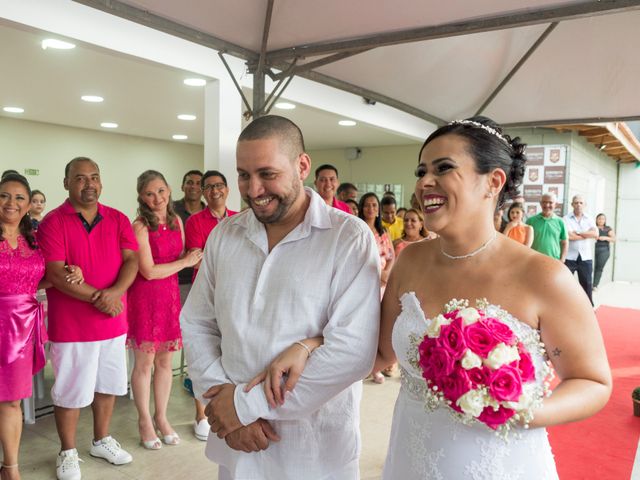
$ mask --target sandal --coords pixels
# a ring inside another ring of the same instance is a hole
[[[162,448],[162,443],[158,437],[155,437],[157,438],[147,441],[140,439],[140,443],[145,449],[150,450],[158,450]]]
[[[385,378],[382,374],[381,372],[376,372],[372,374],[372,379],[374,383],[378,384],[382,384],[385,382]]]
[[[162,441],[167,445],[178,445],[180,442],[180,437],[175,431],[167,435],[163,435]]]

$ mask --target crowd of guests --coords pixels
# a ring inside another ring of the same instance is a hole
[[[141,446],[152,451],[181,442],[166,414],[172,383],[172,355],[183,348],[179,315],[199,268],[209,234],[221,221],[238,213],[227,208],[228,184],[222,172],[190,170],[182,178],[183,199],[173,201],[171,188],[162,173],[150,169],[137,178],[138,211],[132,224],[123,213],[98,202],[102,191],[99,165],[91,159],[77,156],[66,165],[63,180],[69,199],[43,217],[46,201],[45,193],[31,189],[27,180],[15,171],[5,171],[0,182],[0,308],[3,314],[0,363],[0,441],[3,447],[2,480],[19,478],[18,453],[21,431],[20,399],[31,396],[31,376],[45,366],[44,345],[48,337],[55,380],[51,395],[61,447],[55,470],[59,480],[81,479],[76,437],[80,409],[91,404],[95,427],[89,454],[117,465],[129,463],[133,458],[109,433],[116,395],[127,393],[126,347],[135,353],[131,384],[137,412]],[[508,208],[507,218],[494,217],[496,228],[508,238],[565,263],[575,273],[590,300],[592,287],[597,287],[616,235],[601,213],[594,222],[584,211],[585,201],[577,194],[572,200],[573,211],[561,219],[555,213],[555,197],[546,193],[540,201],[542,212],[526,220],[523,204],[515,200]],[[439,237],[426,229],[423,209],[414,195],[410,209],[398,208],[396,197],[389,191],[380,198],[373,192],[360,193],[352,183],[340,183],[337,168],[326,163],[315,170],[314,189],[328,206],[360,218],[371,231],[377,247],[380,271],[380,299],[384,294],[395,261],[409,245]],[[194,435],[206,441],[210,428],[204,405],[195,397]],[[34,295],[39,288],[47,288],[48,326]],[[380,384],[394,369],[389,367],[371,372],[373,381]],[[593,275],[593,239],[595,245],[595,279]]]

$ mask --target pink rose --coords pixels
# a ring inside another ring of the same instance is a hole
[[[499,426],[504,424],[508,420],[515,414],[515,410],[500,406],[497,411],[492,408],[494,407],[485,407],[484,409],[478,418],[478,420],[486,424],[490,429],[496,430]]]
[[[491,332],[493,336],[498,342],[502,342],[510,346],[514,345],[517,341],[517,338],[509,326],[502,322],[494,318],[488,317],[483,321],[487,327]]]
[[[423,368],[423,377],[428,380],[433,380],[448,376],[452,373],[454,366],[454,360],[451,356],[448,351],[441,347],[436,346],[431,349],[424,365],[421,364]]]
[[[459,310],[453,310],[455,311],[444,313],[443,315],[444,317],[453,321],[459,317],[457,317]]]
[[[520,371],[521,378],[523,383],[535,381],[535,367],[532,360],[531,356],[524,348],[521,343],[518,346],[520,357],[518,364],[518,368]]]
[[[519,371],[511,365],[504,365],[493,372],[489,381],[489,393],[496,401],[517,401],[522,393],[522,384]]]
[[[436,340],[429,337],[425,336],[423,340],[420,344],[418,348],[419,356],[418,362],[423,372],[425,372],[430,369],[431,362],[430,359],[432,349],[437,346]]]
[[[455,360],[459,360],[463,355],[466,349],[466,345],[464,341],[460,320],[459,319],[446,326],[441,326],[441,333],[438,339],[438,343],[442,348],[446,349]]]
[[[485,386],[489,383],[489,379],[491,375],[491,370],[484,366],[479,368],[475,368],[468,370],[468,376],[474,387]]]
[[[457,367],[452,374],[445,378],[441,379],[441,386],[443,393],[447,399],[452,401],[452,405],[455,405],[456,400],[471,389],[471,382],[465,369]]]
[[[471,350],[482,358],[486,358],[490,352],[499,342],[493,335],[491,331],[487,327],[484,321],[481,320],[465,327],[463,331],[465,343]]]

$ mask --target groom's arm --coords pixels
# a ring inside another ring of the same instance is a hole
[[[331,302],[327,309],[329,318],[323,331],[324,345],[316,349],[310,358],[297,384],[281,407],[270,409],[263,388],[255,388],[245,393],[243,383],[234,388],[234,409],[240,423],[247,425],[260,418],[271,420],[297,419],[308,415],[317,410],[329,400],[369,373],[376,355],[380,313],[379,253],[372,234],[367,229],[354,238],[343,239],[343,248],[332,262],[327,262],[327,267],[335,270],[331,288]]]
[[[209,241],[202,260],[200,268],[186,302],[181,312],[180,321],[182,331],[185,355],[189,371],[189,375],[192,380],[195,398],[206,404],[208,400],[201,396],[213,385],[232,384],[222,365],[221,358],[221,336],[215,313],[214,294],[216,286],[213,267],[214,243]]]

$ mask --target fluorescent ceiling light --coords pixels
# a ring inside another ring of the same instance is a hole
[[[356,124],[356,122],[352,120],[340,120],[338,123],[339,125],[344,126],[355,126]]]
[[[197,117],[195,115],[189,114],[179,114],[177,117],[178,119],[187,121],[191,121],[196,120]]]
[[[8,106],[3,108],[4,111],[10,113],[23,113],[24,111],[24,109],[19,107],[16,107]]]
[[[186,78],[188,79],[184,79],[183,83],[186,85],[191,86],[205,86],[207,82],[205,79],[197,78]]]
[[[275,106],[276,108],[286,110],[291,110],[296,108],[296,105],[288,102],[279,102],[275,104]]]
[[[171,137],[175,140],[187,140],[188,138],[188,136],[183,134],[175,134]]]
[[[115,129],[113,128],[118,128],[118,124],[117,123],[109,122],[104,122],[100,124],[102,126],[100,127]]]
[[[41,42],[42,49],[46,50],[48,48],[59,49],[66,50],[75,48],[76,45],[68,42],[55,39],[46,39]]]
[[[104,98],[99,96],[91,95],[84,95],[80,98],[84,101],[92,103],[100,103],[104,101]]]

